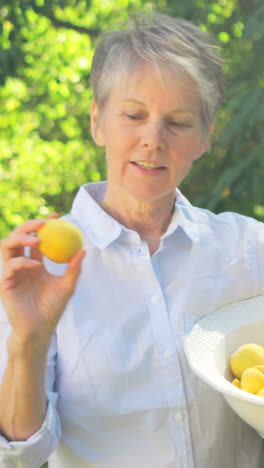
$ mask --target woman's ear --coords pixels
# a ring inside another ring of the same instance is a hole
[[[104,146],[104,139],[102,130],[101,125],[101,117],[99,114],[99,109],[95,99],[93,99],[91,105],[90,123],[92,136],[96,144],[100,146]]]
[[[208,137],[205,141],[205,144],[201,155],[202,155],[206,152],[209,152],[211,149],[211,137],[215,129],[216,124],[216,120],[215,119],[210,123],[208,131]]]
[[[211,137],[215,129],[216,124],[216,120],[214,119],[211,123],[209,127],[209,133],[210,137]]]

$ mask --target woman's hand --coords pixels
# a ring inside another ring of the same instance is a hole
[[[41,253],[38,248],[39,239],[31,234],[38,231],[45,221],[41,220],[30,220],[17,227],[8,237],[1,242],[1,248],[3,267],[2,277],[0,281],[0,292],[12,329],[12,338],[20,344],[36,343],[44,346],[48,345],[54,330],[63,312],[68,301],[72,295],[81,270],[81,262],[85,254],[85,250],[81,249],[68,264],[65,273],[61,276],[55,276],[49,273],[44,265]],[[30,257],[24,256],[24,247],[30,247]]]

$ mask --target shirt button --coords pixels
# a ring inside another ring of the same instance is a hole
[[[169,349],[165,350],[163,354],[165,358],[169,358],[173,355],[173,351]]]
[[[157,304],[160,298],[158,295],[155,295],[151,297],[151,300],[152,304]]]
[[[179,412],[176,412],[174,416],[175,421],[178,422],[182,422],[184,418],[184,417],[183,413]]]

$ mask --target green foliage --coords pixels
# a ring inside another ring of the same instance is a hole
[[[74,195],[80,184],[105,178],[105,164],[103,152],[95,146],[91,137],[89,125],[89,110],[91,98],[90,81],[90,70],[95,41],[100,31],[113,22],[126,19],[129,11],[141,8],[142,4],[141,0],[121,0],[118,4],[113,0],[94,0],[91,6],[89,1],[59,0],[55,1],[25,0],[9,4],[0,0],[0,14],[2,25],[1,45],[3,54],[12,53],[15,59],[9,68],[9,61],[3,55],[2,60],[6,60],[6,65],[2,68],[0,96],[1,115],[0,124],[0,238],[16,225],[31,217],[43,217],[55,210],[62,215],[69,210]]]
[[[31,217],[43,217],[54,210],[62,214],[69,210],[74,195],[80,184],[105,178],[106,172],[103,151],[95,146],[91,138],[89,122],[89,108],[91,99],[90,80],[90,68],[95,43],[100,33],[113,23],[126,19],[129,13],[140,9],[153,8],[189,19],[214,35],[222,47],[222,54],[227,59],[225,69],[227,88],[227,96],[225,104],[221,110],[211,151],[198,161],[181,187],[194,203],[217,211],[230,209],[264,219],[264,189],[261,181],[264,171],[262,127],[264,118],[264,64],[263,60],[264,40],[264,5],[262,0],[186,0],[182,3],[171,0],[148,1],[144,0],[17,0],[9,1],[0,0],[0,214],[0,238],[16,225]]]
[[[195,203],[215,211],[232,210],[264,220],[264,187],[261,183],[264,172],[264,161],[263,157],[264,143],[263,139],[264,105],[264,64],[263,60],[264,40],[264,5],[262,0],[243,1],[235,0],[223,0],[219,2],[212,3],[206,8],[202,1],[196,11],[195,15],[201,26],[214,34],[222,44],[222,53],[227,60],[225,68],[226,76],[226,101],[219,115],[218,123],[211,152],[198,161],[193,171],[183,184],[184,189]]]

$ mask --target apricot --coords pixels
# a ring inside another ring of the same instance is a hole
[[[264,365],[264,348],[260,345],[253,343],[249,343],[241,346],[231,355],[230,362],[230,366],[234,376],[240,379],[244,371],[249,368],[254,367],[258,365]]]
[[[51,219],[46,221],[44,225],[37,231],[37,236],[40,240],[39,248],[42,254],[54,262],[59,263],[68,263],[83,245],[83,237],[81,231],[73,224],[65,220],[59,219]]]
[[[235,378],[234,380],[233,378],[232,385],[233,385],[237,387],[237,388],[241,388],[241,384],[239,379]]]
[[[258,369],[254,367],[253,368],[249,368],[244,371],[241,378],[241,390],[243,390],[253,394],[257,394],[264,386],[264,374]]]

